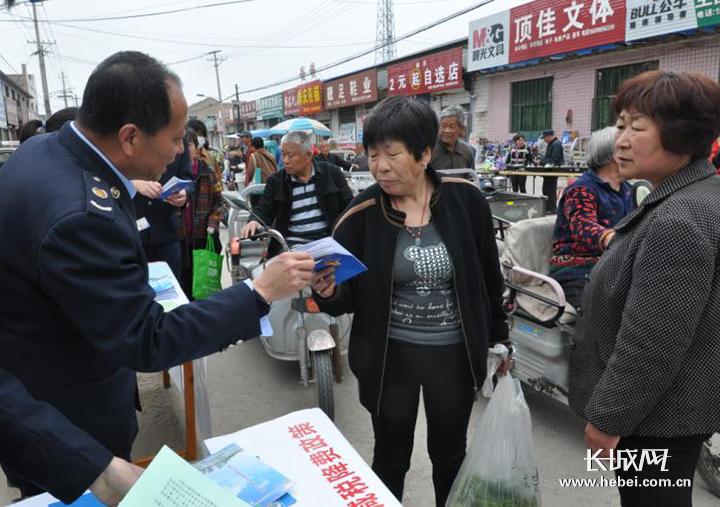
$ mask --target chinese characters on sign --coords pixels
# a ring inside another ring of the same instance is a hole
[[[305,115],[318,113],[323,111],[323,84],[319,81],[313,81],[313,82],[303,85],[297,88],[297,99],[300,109],[300,114]]]
[[[473,71],[509,64],[509,47],[508,43],[510,12],[505,11],[495,15],[471,22],[469,26],[468,56],[467,71]]]
[[[515,8],[510,11],[510,32],[509,43],[511,48],[509,59],[510,63],[607,44],[623,41],[625,34],[625,0],[538,0]]]
[[[695,12],[695,4],[693,0],[627,0],[627,7],[628,13],[626,31],[626,40],[630,41],[683,30],[696,28],[698,21]]]
[[[254,101],[242,102],[240,104],[240,120],[254,120],[256,117],[256,101],[252,100]]]
[[[315,466],[318,474],[331,485],[336,495],[341,502],[348,507],[383,507],[376,494],[372,492],[361,476],[354,471],[352,466],[348,465],[340,454],[333,449],[318,432],[312,424],[308,422],[296,424],[288,427],[288,431],[292,439],[297,440],[297,444],[307,456],[310,463]]]
[[[703,27],[720,24],[720,0],[694,0],[694,4],[697,20],[698,27]]]
[[[262,98],[257,100],[257,120],[266,120],[276,118],[283,118],[283,94],[276,94]]]
[[[462,48],[455,48],[449,50],[408,61],[388,67],[388,95],[414,95],[463,87],[462,74]]]
[[[283,106],[285,115],[296,115],[300,113],[300,106],[298,100],[298,96],[297,91],[300,87],[297,87],[283,92]]]
[[[370,102],[377,101],[377,70],[373,69],[358,74],[325,83],[325,108],[326,110]]]

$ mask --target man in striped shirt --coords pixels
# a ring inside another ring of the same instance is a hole
[[[285,236],[290,246],[307,243],[330,235],[335,221],[352,199],[352,193],[341,170],[335,165],[313,159],[312,145],[310,137],[306,132],[294,131],[285,135],[281,142],[282,156],[285,168],[270,176],[267,181],[264,192],[241,233],[242,238],[251,237],[262,224],[270,225]],[[271,256],[279,252],[279,245],[271,244],[269,250]]]

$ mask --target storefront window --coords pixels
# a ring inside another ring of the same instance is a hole
[[[511,131],[519,133],[534,132],[551,128],[552,120],[552,95],[553,77],[512,83],[511,96]]]
[[[596,73],[596,83],[595,96],[593,100],[592,131],[598,130],[613,124],[615,120],[615,115],[612,109],[612,102],[616,94],[619,87],[623,81],[643,72],[653,70],[657,70],[659,65],[657,61],[652,61],[602,69],[598,69]]]

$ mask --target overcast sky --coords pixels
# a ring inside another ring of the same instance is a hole
[[[375,43],[377,1],[373,0],[250,0],[232,3],[221,0],[47,0],[37,7],[41,39],[54,42],[46,59],[48,83],[53,111],[63,107],[63,100],[57,96],[62,91],[61,72],[66,74],[66,85],[81,97],[85,83],[94,66],[109,55],[121,50],[138,50],[146,52],[166,63],[181,77],[188,103],[203,100],[197,94],[218,97],[213,64],[207,60],[209,51],[221,50],[220,56],[227,58],[219,67],[222,96],[226,98],[234,92],[236,83],[241,91],[264,86],[284,79],[297,77],[301,66],[307,69],[312,61],[319,67],[334,63],[373,47]],[[24,19],[32,16],[31,4],[25,0],[20,0],[12,11],[0,10],[0,70],[6,73],[20,73],[22,63],[28,64],[28,72],[36,75],[39,109],[44,111],[36,47],[26,42],[35,40],[33,22]],[[397,55],[402,56],[467,36],[469,21],[528,1],[524,0],[495,0],[486,5],[397,44]],[[394,0],[395,33],[398,37],[478,3],[466,0]],[[319,78],[326,80],[373,64],[375,58],[372,54],[319,73]],[[220,3],[227,4],[162,15],[89,22],[89,18],[139,15]],[[256,99],[291,87],[299,83],[299,79],[292,83],[240,95],[241,100]]]

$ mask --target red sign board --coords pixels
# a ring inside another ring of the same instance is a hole
[[[251,101],[247,102],[240,102],[240,119],[245,120],[253,120],[257,117],[256,105],[256,101]]]
[[[300,114],[300,107],[297,94],[298,87],[283,91],[283,107],[285,115],[296,115]]]
[[[325,109],[332,109],[375,101],[377,100],[377,70],[374,69],[343,78],[325,83]]]
[[[510,51],[509,59],[511,63],[623,41],[625,37],[625,19],[626,13],[625,0],[539,0],[510,9]]]
[[[388,67],[388,95],[415,95],[463,87],[462,74],[462,48],[455,48],[445,51],[418,58]]]
[[[323,111],[323,85],[321,81],[317,80],[283,92],[284,111],[286,115],[308,115],[318,113]]]

